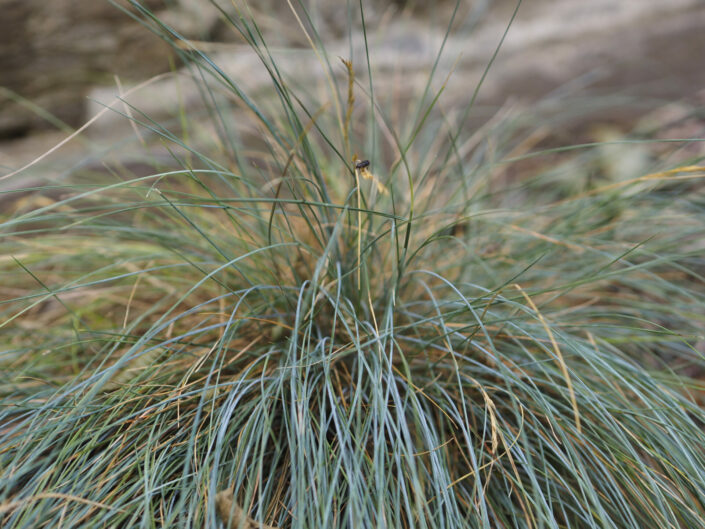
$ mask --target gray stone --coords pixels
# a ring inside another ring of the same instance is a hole
[[[0,88],[0,139],[23,135],[36,128],[45,128],[52,125],[41,115],[43,111],[71,126],[77,126],[85,119],[86,95],[92,86],[111,81],[114,74],[124,77],[126,81],[140,79],[169,69],[170,47],[136,21],[105,0],[0,0]],[[177,27],[182,23],[185,35],[195,37],[208,28],[196,23],[199,19],[190,12],[181,13],[175,7],[167,13]],[[147,0],[142,3],[152,9],[164,8],[163,0]],[[204,23],[213,24],[213,14]]]
[[[705,70],[702,66],[705,47],[705,2],[698,0],[591,0],[525,0],[502,48],[479,94],[477,120],[483,120],[510,99],[532,104],[550,95],[558,113],[578,112],[578,105],[568,106],[562,96],[601,98],[600,106],[589,100],[580,119],[634,122],[641,114],[665,102],[689,97],[705,86]],[[118,74],[126,86],[168,69],[169,48],[146,29],[104,0],[0,0],[0,85],[10,89],[0,93],[0,137],[17,135],[47,124],[46,120],[11,98],[15,92],[74,127],[114,102],[119,91],[111,75]],[[436,13],[423,2],[400,11],[399,6],[381,0],[371,3],[365,15],[377,93],[393,93],[402,100],[416,97],[426,82],[431,65],[443,38],[451,1],[444,1]],[[489,3],[484,0],[465,1],[457,26],[447,40],[434,85],[436,90],[449,71],[455,70],[441,99],[457,107],[468,101],[505,29],[515,2],[507,0]],[[245,89],[254,93],[271,87],[271,80],[255,53],[220,17],[207,0],[181,0],[158,12],[175,29],[213,56],[216,63]],[[263,0],[252,5],[261,28],[275,45],[271,51],[285,75],[304,86],[320,87],[326,75],[285,0]],[[344,35],[348,15],[333,1],[310,0],[311,17],[319,23],[329,58],[350,57],[350,47],[358,76],[364,81],[367,67],[359,17],[351,19],[354,29],[351,43]],[[204,110],[197,87],[181,74],[156,82],[127,96],[130,103],[157,120],[174,116],[182,102],[193,116]],[[108,139],[129,129],[129,123],[119,113],[108,113],[89,129],[94,138]],[[27,162],[11,155],[4,158],[8,166],[17,167]],[[160,0],[147,1],[155,9],[165,6]],[[332,68],[343,83],[344,68]],[[205,42],[215,36],[220,42]]]

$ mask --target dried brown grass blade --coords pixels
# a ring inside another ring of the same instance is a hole
[[[215,500],[217,514],[226,525],[227,529],[279,529],[277,527],[258,522],[249,517],[245,511],[234,501],[234,490],[231,488],[217,492]]]

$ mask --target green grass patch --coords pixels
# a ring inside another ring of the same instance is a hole
[[[78,170],[62,183],[14,193],[0,214],[0,519],[3,527],[224,527],[248,527],[252,519],[279,528],[377,527],[588,528],[701,527],[705,522],[705,449],[702,381],[705,325],[705,173],[700,160],[653,159],[644,175],[616,181],[605,175],[599,144],[554,149],[535,147],[536,115],[512,111],[474,131],[461,127],[473,104],[443,106],[441,73],[432,71],[426,89],[400,114],[387,94],[376,92],[375,75],[363,56],[346,63],[327,55],[305,10],[296,7],[326,73],[324,89],[304,90],[281,74],[254,19],[244,10],[226,21],[245,38],[271,76],[270,92],[247,94],[211,60],[143,9],[143,21],[174,42],[201,85],[209,113],[157,124],[134,108],[132,118],[153,145],[167,146],[169,157],[157,160],[144,153],[140,172],[109,161],[99,170]],[[650,144],[649,138],[627,138],[622,146]]]

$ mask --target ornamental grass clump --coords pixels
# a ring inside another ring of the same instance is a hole
[[[702,370],[705,327],[705,171],[700,160],[652,159],[649,172],[613,182],[600,174],[599,150],[590,145],[535,149],[536,115],[512,109],[475,131],[461,126],[475,99],[443,108],[442,91],[452,76],[436,86],[436,72],[403,114],[391,112],[365,57],[328,58],[305,8],[296,10],[326,73],[325,91],[296,88],[281,73],[248,11],[222,17],[245,38],[271,76],[271,92],[247,94],[206,54],[134,2],[145,23],[176,44],[209,103],[206,115],[191,116],[183,109],[176,122],[159,123],[132,108],[131,119],[167,157],[146,150],[139,163],[78,169],[63,183],[17,192],[0,215],[0,518],[3,527],[249,527],[590,528],[699,527],[705,524],[705,457]],[[644,138],[623,145],[649,145]]]

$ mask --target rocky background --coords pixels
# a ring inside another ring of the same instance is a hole
[[[695,0],[524,0],[478,99],[487,114],[474,116],[484,120],[509,100],[529,103],[554,98],[565,114],[567,97],[575,110],[584,102],[587,112],[576,111],[566,130],[580,130],[586,123],[605,122],[628,127],[650,111],[676,101],[684,110],[678,116],[692,116],[703,104],[705,81],[705,1]],[[125,0],[0,0],[0,178],[37,157],[141,80],[179,67],[172,50],[130,15],[131,8]],[[399,72],[403,72],[406,97],[416,93],[424,83],[456,2],[447,0],[434,3],[418,0],[367,0],[364,4],[368,37],[375,54],[371,58],[378,83],[398,84]],[[461,0],[454,27],[446,44],[439,70],[455,72],[443,98],[468,100],[510,21],[516,2],[509,0]],[[266,87],[269,82],[254,53],[232,29],[208,0],[145,0],[141,1],[186,38],[215,57],[219,65],[247,89]],[[303,82],[317,83],[324,75],[286,0],[260,0],[251,7],[283,68]],[[362,30],[347,40],[345,3],[332,0],[305,0],[331,57],[352,55],[363,58]],[[180,84],[172,74],[129,96],[130,103],[157,119],[172,114],[177,101],[198,106],[197,87]],[[128,122],[119,114],[109,113],[91,127],[92,141],[110,142]],[[77,154],[87,147],[73,141],[61,150]],[[691,136],[703,131],[692,127],[686,131]]]

